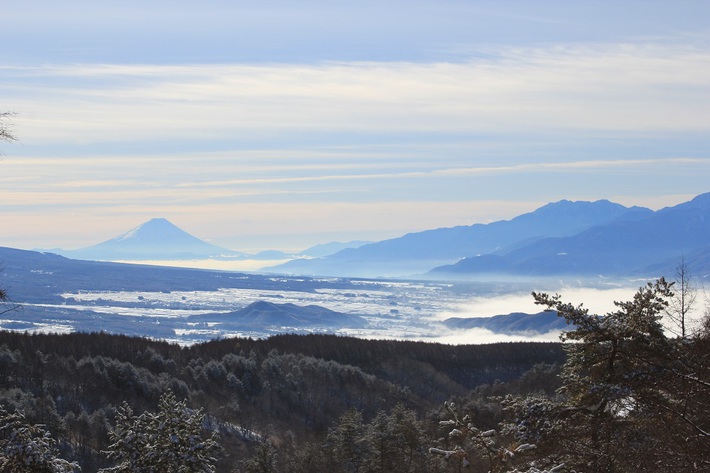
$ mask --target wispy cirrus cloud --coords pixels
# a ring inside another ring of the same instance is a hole
[[[459,62],[409,63],[405,62],[244,65],[93,65],[4,68],[5,77],[0,88],[13,96],[13,109],[26,111],[18,122],[36,139],[52,142],[74,140],[85,142],[166,139],[178,135],[196,138],[227,138],[249,132],[280,133],[284,131],[351,132],[505,133],[538,130],[598,131],[654,131],[707,130],[710,126],[710,112],[699,104],[710,98],[710,52],[686,46],[622,45],[498,49],[490,59],[472,59]]]
[[[513,2],[515,7],[467,2],[361,2],[345,5],[308,0],[295,7],[279,2],[177,4],[169,9],[144,2],[77,2],[71,8],[44,1],[41,9],[18,6],[7,12],[7,35],[17,40],[0,68],[3,108],[18,112],[15,122],[21,144],[12,144],[0,166],[0,199],[8,243],[27,247],[31,228],[39,239],[65,241],[82,232],[85,244],[123,232],[146,218],[165,216],[201,236],[217,239],[224,246],[240,249],[247,235],[260,245],[275,234],[290,248],[309,232],[312,244],[334,237],[372,239],[412,231],[508,218],[553,200],[612,198],[628,205],[668,205],[707,190],[710,81],[710,52],[702,4],[680,8],[647,4],[644,16],[628,20],[638,7],[620,1],[616,15],[585,2],[561,10],[558,3]]]
[[[403,179],[422,178],[438,176],[471,176],[517,174],[529,174],[537,172],[546,173],[551,171],[564,172],[581,172],[587,170],[599,172],[612,171],[620,169],[647,169],[651,167],[692,166],[710,170],[710,159],[677,157],[679,158],[625,160],[604,160],[565,162],[534,163],[505,166],[434,168],[420,171],[378,172],[337,174],[321,174],[317,172],[331,170],[330,166],[321,167],[313,164],[310,169],[315,174],[304,176],[292,176],[261,178],[247,178],[212,181],[199,181],[183,183],[177,186],[185,188],[210,187],[230,187],[238,185],[251,185],[318,182],[323,181],[348,181],[382,179]],[[270,171],[273,175],[285,170],[275,165]],[[359,170],[365,166],[348,167],[344,169]]]

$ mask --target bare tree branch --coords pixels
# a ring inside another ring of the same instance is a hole
[[[669,300],[669,305],[665,313],[674,326],[671,330],[678,336],[683,339],[687,338],[689,331],[688,325],[691,313],[694,309],[697,293],[692,282],[692,274],[684,258],[683,256],[676,267],[674,295]]]
[[[12,130],[12,125],[9,123],[10,119],[16,115],[14,112],[0,112],[0,141],[10,142],[17,141],[17,137],[15,135]]]

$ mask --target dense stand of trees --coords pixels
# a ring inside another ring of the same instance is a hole
[[[432,452],[458,464],[480,462],[481,471],[555,471],[633,472],[650,471],[710,471],[710,333],[708,318],[699,329],[684,336],[668,336],[660,322],[674,296],[673,285],[661,279],[640,289],[631,301],[617,303],[617,310],[602,317],[588,313],[584,306],[563,302],[559,296],[532,294],[538,303],[554,310],[577,328],[565,334],[567,358],[560,374],[561,387],[553,394],[508,395],[501,399],[505,420],[498,425],[498,430],[485,430],[470,416],[447,405],[448,415],[444,423],[456,444],[432,448]]]
[[[543,373],[546,367],[565,360],[559,343],[516,343],[475,346],[450,346],[417,342],[371,341],[325,335],[282,335],[265,340],[227,339],[186,347],[154,340],[102,333],[26,334],[0,331],[0,402],[8,411],[22,413],[30,424],[42,425],[57,440],[56,447],[66,461],[77,462],[85,472],[113,467],[118,454],[106,455],[115,440],[117,422],[130,410],[137,416],[156,411],[167,392],[191,409],[201,409],[207,431],[217,433],[222,452],[216,458],[216,471],[229,472],[236,468],[247,468],[252,453],[269,457],[261,446],[265,441],[279,450],[277,465],[281,468],[298,461],[295,457],[308,445],[321,442],[345,412],[356,411],[366,424],[379,418],[383,429],[382,416],[399,415],[391,410],[398,406],[413,416],[422,416],[452,396],[465,397],[474,389],[493,390],[501,394],[528,382],[531,387],[538,383],[528,373]]]
[[[325,335],[283,335],[264,340],[242,339],[219,340],[187,347],[146,339],[101,333],[58,335],[0,332],[0,471],[18,471],[19,465],[33,464],[33,471],[64,472],[179,471],[268,473],[325,471],[333,473],[484,471],[488,472],[563,472],[710,471],[710,318],[679,334],[663,330],[662,319],[673,309],[674,285],[662,279],[639,289],[632,300],[617,303],[617,310],[601,317],[550,294],[532,294],[537,303],[555,311],[574,327],[562,337],[567,343],[516,343],[460,346],[398,341],[372,341]]]

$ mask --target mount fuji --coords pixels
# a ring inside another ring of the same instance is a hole
[[[245,254],[217,246],[206,242],[187,233],[164,218],[154,218],[114,238],[90,247],[73,250],[52,250],[52,252],[76,259],[115,261],[120,260],[130,261],[151,260],[183,260],[217,258],[232,259],[243,258]]]

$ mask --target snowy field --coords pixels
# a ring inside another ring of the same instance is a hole
[[[497,334],[484,329],[450,330],[441,323],[448,317],[487,317],[514,312],[537,313],[542,309],[534,305],[530,290],[561,293],[565,299],[575,303],[583,302],[592,312],[605,313],[613,309],[613,300],[629,300],[637,286],[609,285],[603,289],[582,287],[579,283],[546,282],[524,283],[462,283],[326,278],[308,280],[276,276],[268,278],[269,288],[237,287],[196,291],[104,291],[82,290],[62,293],[58,303],[23,303],[23,309],[4,314],[0,322],[0,328],[37,332],[106,331],[162,339],[182,344],[189,344],[211,339],[238,336],[259,338],[281,333],[330,333],[376,339],[426,340],[452,344],[528,340],[557,341],[560,332],[541,334]],[[266,301],[278,304],[290,303],[300,306],[318,305],[337,312],[361,316],[368,322],[365,327],[352,328],[265,326],[230,329],[215,321],[215,315],[227,315],[257,301]],[[201,316],[211,315],[210,321],[202,321]]]

